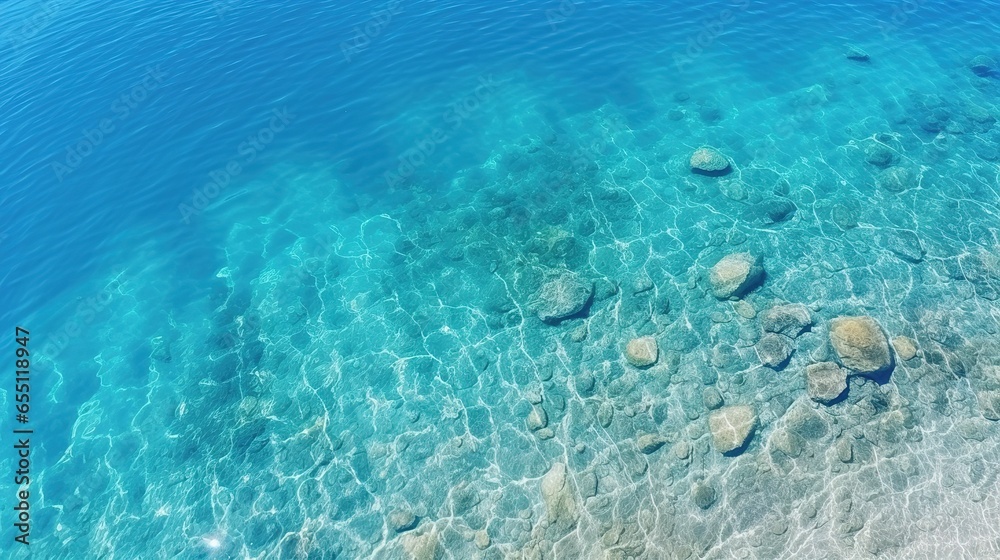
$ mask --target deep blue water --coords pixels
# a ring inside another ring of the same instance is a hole
[[[1000,361],[996,339],[1000,288],[1000,57],[1000,2],[668,2],[579,0],[515,2],[154,2],[8,1],[0,6],[0,326],[32,331],[34,456],[32,556],[18,543],[8,517],[15,490],[4,473],[2,549],[12,558],[506,558],[522,550],[562,558],[777,557],[817,557],[824,545],[837,557],[999,557],[994,523],[979,541],[956,528],[997,514],[997,478],[967,476],[906,511],[904,496],[942,480],[937,454],[948,448],[961,466],[995,460]],[[922,354],[896,363],[890,382],[876,386],[852,375],[850,395],[886,394],[892,410],[861,418],[862,397],[827,407],[805,399],[804,367],[828,359],[827,323],[837,316],[871,315],[888,334],[915,338]],[[759,313],[779,303],[809,304],[815,325],[778,373],[761,367],[758,319],[706,294],[705,274],[724,254],[746,250],[764,257],[768,280],[747,300]],[[760,402],[758,435],[736,460],[709,452],[703,385],[719,386],[727,403]],[[587,308],[557,326],[540,322],[534,312],[542,285],[556,271],[570,271],[597,283]],[[785,495],[760,482],[760,495],[778,496],[766,512],[749,512],[723,474],[769,461],[774,473],[802,472],[803,487]],[[784,532],[768,532],[777,518],[798,520],[801,494],[837,487],[873,487],[858,530],[850,510],[820,510],[829,523],[789,522]],[[559,518],[536,488],[553,463],[568,463],[576,490],[572,537],[554,533]],[[685,466],[651,454],[642,473],[614,450],[656,429],[674,446],[687,437],[696,451]],[[786,465],[772,455],[805,402],[829,425]],[[658,337],[664,377],[645,385],[620,357],[624,341],[646,335]],[[687,157],[702,144],[718,147],[733,163],[724,178],[692,176]],[[894,449],[830,467],[823,458],[845,435]],[[874,436],[894,413],[916,415],[920,440]],[[720,498],[709,510],[691,506],[692,487],[701,480],[714,483]],[[554,434],[540,439],[523,425],[533,406],[544,407]],[[918,519],[967,507],[970,518],[918,531]],[[415,511],[420,524],[397,535],[387,518],[395,510]],[[630,297],[637,278],[648,278],[658,299],[648,305]],[[880,186],[890,165],[912,174],[901,191]],[[795,205],[791,218],[762,219],[777,197]],[[615,523],[648,528],[622,537],[619,548],[604,536]],[[602,400],[617,410],[610,428],[591,421]],[[584,370],[599,378],[596,397],[575,389]],[[598,495],[583,497],[581,473],[597,472]],[[10,382],[0,392],[4,419],[14,407]],[[900,534],[875,529],[888,514],[900,520]],[[13,466],[7,421],[0,467]],[[847,44],[871,54],[866,63],[845,58]],[[911,485],[870,478],[905,471]],[[992,70],[973,72],[976,56],[992,58]],[[454,495],[471,487],[477,496],[456,507]],[[485,548],[473,541],[480,529],[493,539]],[[871,159],[885,145],[893,162]],[[979,501],[948,501],[978,491]],[[0,347],[13,353],[13,334]]]

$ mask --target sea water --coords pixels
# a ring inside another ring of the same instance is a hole
[[[33,0],[0,5],[0,170],[0,310],[3,328],[2,546],[4,558],[163,558],[644,558],[1000,558],[998,478],[1000,399],[1000,3],[916,0],[813,3],[745,0],[702,3],[590,0],[507,2],[410,1],[265,3],[248,0],[154,3]],[[30,368],[16,364],[18,347],[30,353]],[[26,418],[15,408],[29,394]]]

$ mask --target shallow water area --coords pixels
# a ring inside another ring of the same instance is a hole
[[[579,0],[488,7],[451,3],[292,4],[279,9],[247,2],[169,8],[75,5],[9,7],[13,17],[47,22],[35,33],[20,31],[4,63],[21,84],[6,85],[17,147],[2,165],[18,179],[6,193],[9,211],[5,317],[36,332],[34,498],[33,558],[678,558],[1000,558],[998,464],[1000,454],[1000,86],[995,3],[719,3],[697,6]],[[62,67],[45,54],[68,33],[66,60],[90,60],[73,104],[23,84]],[[104,118],[116,125],[71,174],[59,178],[52,167]],[[124,120],[112,107],[156,62],[166,74]],[[144,50],[100,48],[105,27],[149,35]],[[168,39],[145,20],[175,31]]]

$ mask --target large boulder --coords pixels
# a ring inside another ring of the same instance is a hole
[[[627,343],[625,351],[625,357],[627,362],[633,366],[639,368],[643,368],[653,365],[658,360],[658,346],[655,339],[651,336],[647,336],[634,339]]]
[[[728,453],[743,447],[751,435],[757,424],[757,415],[753,407],[748,405],[730,405],[722,408],[712,413],[709,417],[709,426],[715,448],[721,453]]]
[[[593,294],[593,282],[588,281],[573,273],[565,272],[543,283],[536,296],[535,301],[538,317],[543,321],[549,323],[556,323],[566,318],[580,313],[589,302]]]
[[[578,507],[571,480],[568,473],[565,463],[555,463],[543,477],[541,481],[541,493],[546,509],[547,519],[550,525],[565,531],[572,529],[576,524],[578,517]]]
[[[827,404],[839,398],[847,388],[847,371],[835,363],[831,362],[821,362],[806,366],[806,372],[807,392],[812,400]]]
[[[810,328],[813,323],[810,312],[804,304],[788,304],[775,306],[764,312],[761,316],[761,324],[764,331],[783,335],[794,338]]]
[[[739,298],[758,284],[763,278],[765,274],[761,257],[755,257],[749,253],[735,253],[724,257],[709,270],[709,280],[713,294],[720,299]]]
[[[691,156],[689,162],[692,171],[699,174],[718,175],[725,174],[730,168],[730,160],[713,147],[700,147]]]
[[[839,363],[844,366],[859,373],[876,373],[889,369],[892,365],[892,357],[887,338],[881,327],[873,318],[865,316],[839,317],[833,320],[830,325],[829,338]]]

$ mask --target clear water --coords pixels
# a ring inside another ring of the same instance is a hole
[[[191,2],[151,3],[11,1],[0,6],[0,167],[4,181],[0,195],[0,303],[6,355],[13,356],[15,325],[32,331],[31,546],[15,543],[13,476],[1,477],[4,558],[999,558],[1000,276],[1000,5],[996,2],[617,2],[598,0],[515,2]],[[890,366],[870,376],[830,341],[836,317],[870,316]],[[738,300],[721,300],[711,293],[711,267],[733,252],[761,257],[766,278]],[[810,398],[805,368],[820,361],[844,364],[849,388],[829,405]],[[756,425],[737,450],[722,454],[711,428],[742,404],[752,407]],[[566,307],[565,320],[542,322],[553,283],[569,274],[592,293]],[[772,306],[803,303],[811,326],[797,337],[764,333]],[[707,144],[731,161],[723,176],[692,174],[688,158]],[[628,341],[648,335],[659,348],[654,365],[636,368],[624,357]],[[4,424],[2,472],[16,470],[10,421]],[[14,384],[4,381],[0,394],[4,419],[14,416]],[[868,53],[868,61],[849,59],[849,44]]]

